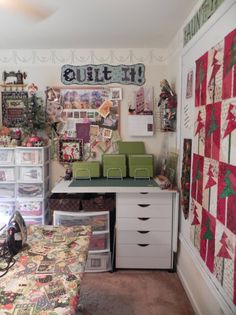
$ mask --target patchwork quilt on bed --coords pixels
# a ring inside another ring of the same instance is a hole
[[[16,261],[15,265],[9,270],[7,274],[0,279],[0,315],[6,315],[10,314],[19,315],[56,315],[60,314],[69,315],[76,314],[77,310],[81,281],[84,271],[87,257],[91,231],[90,226],[85,226],[67,227],[59,226],[55,227],[51,226],[29,226],[27,245],[24,249],[14,257]]]

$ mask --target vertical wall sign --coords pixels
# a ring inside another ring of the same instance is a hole
[[[81,85],[103,85],[112,83],[116,83],[129,85],[143,85],[145,82],[145,68],[144,64],[138,63],[139,64],[127,65],[120,65],[114,66],[106,64],[92,65],[92,64],[80,66],[67,65],[63,65],[61,71],[61,80],[63,84],[68,85],[76,84]]]
[[[186,45],[202,26],[214,13],[217,9],[224,1],[225,0],[205,0],[197,12],[190,21],[184,28],[184,45]]]

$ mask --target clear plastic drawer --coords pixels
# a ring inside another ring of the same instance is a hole
[[[23,216],[24,220],[27,226],[28,225],[43,225],[44,223],[44,218],[42,217],[36,218],[38,217],[27,217]]]
[[[79,213],[69,212],[58,211],[54,211],[53,216],[54,214],[54,225],[63,225],[67,226],[80,225],[91,225],[93,231],[108,231],[109,229],[109,212],[100,212],[95,214],[94,212]]]
[[[15,168],[13,167],[2,167],[1,165],[0,170],[0,182],[14,182],[15,180]]]
[[[27,182],[36,182],[43,181],[43,179],[45,176],[44,172],[47,170],[43,171],[43,167],[35,166],[21,166],[17,168],[17,179],[18,181]]]
[[[14,198],[15,196],[15,184],[12,184],[0,183],[0,199],[4,199],[8,198],[6,199]]]
[[[94,254],[90,253],[88,256],[88,257],[85,269],[86,272],[98,272],[107,271],[111,269],[111,262],[110,253],[100,253]]]
[[[16,161],[17,165],[37,165],[42,164],[43,160],[43,152],[42,148],[36,149],[38,148],[31,149],[33,148],[18,148],[16,151]]]
[[[4,216],[8,216],[10,217],[15,210],[14,202],[0,202],[0,221],[1,223],[1,218]],[[1,224],[0,226],[1,228]]]
[[[22,183],[18,183],[17,186],[17,196],[20,197],[30,197],[28,198],[35,197],[43,197],[43,187],[42,183],[26,183],[28,184]]]
[[[45,208],[45,203],[44,201],[36,200],[20,200],[16,202],[16,208],[22,215],[29,216],[39,216],[43,214],[46,207]]]
[[[94,251],[109,250],[109,234],[107,233],[104,233],[100,234],[93,234],[91,238],[90,243],[89,249],[90,251]]]
[[[0,151],[0,164],[3,165],[13,165],[14,163],[14,149],[5,147],[6,148],[1,148]]]

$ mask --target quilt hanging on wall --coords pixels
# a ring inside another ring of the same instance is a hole
[[[216,285],[222,288],[229,301],[236,305],[236,28],[224,38],[224,40],[208,51],[196,61],[195,106],[193,153],[192,180],[191,195],[192,199],[191,218],[191,239],[208,269],[212,274],[212,278]]]

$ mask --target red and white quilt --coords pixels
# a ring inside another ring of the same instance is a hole
[[[216,278],[228,297],[236,306],[236,28],[224,38],[225,39],[207,52],[196,61],[195,109],[193,152],[191,197],[192,201],[190,218],[191,222],[191,238],[202,259],[211,273]]]

